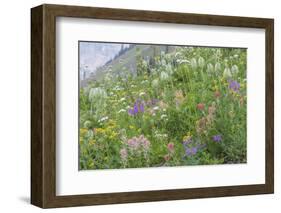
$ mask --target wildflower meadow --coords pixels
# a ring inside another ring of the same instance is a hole
[[[88,56],[84,64],[100,59],[99,64],[91,67],[81,68],[82,62],[80,60],[80,78],[79,111],[80,126],[79,133],[79,164],[81,170],[98,169],[110,169],[156,167],[247,163],[247,82],[246,78],[247,60],[247,50],[242,48],[225,48],[178,46],[126,44],[111,44],[88,42],[87,48],[96,45],[92,52],[83,51],[83,46],[80,42],[80,57]]]

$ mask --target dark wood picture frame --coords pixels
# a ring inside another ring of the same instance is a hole
[[[140,202],[212,197],[246,195],[274,193],[274,19],[239,17],[163,12],[117,9],[73,6],[53,5],[42,5],[31,9],[31,204],[44,208],[75,206],[106,204]],[[266,123],[265,152],[266,159],[265,168],[265,184],[251,185],[211,187],[205,188],[178,189],[151,191],[130,192],[78,195],[60,196],[56,196],[56,78],[56,17],[68,17],[136,21],[202,25],[258,28],[265,29],[266,39],[265,43],[266,47],[265,59],[266,63],[266,114],[265,125]]]

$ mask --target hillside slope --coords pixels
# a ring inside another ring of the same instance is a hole
[[[165,45],[159,46],[161,45],[133,45],[135,46],[126,51],[115,59],[103,66],[99,68],[86,79],[85,80],[81,80],[80,85],[81,88],[86,87],[89,83],[93,81],[97,81],[103,78],[106,73],[110,72],[115,75],[119,75],[126,70],[135,75],[137,70],[137,58],[136,60],[137,54],[140,54],[143,59],[148,61],[149,59],[160,55],[162,51],[166,52],[170,52],[174,50],[175,49],[171,46],[169,47]]]

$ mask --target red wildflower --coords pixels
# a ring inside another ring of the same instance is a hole
[[[175,151],[174,150],[174,143],[169,143],[167,146],[168,150],[171,152]]]
[[[200,110],[204,110],[205,105],[203,103],[199,103],[198,105],[197,103],[197,109]]]

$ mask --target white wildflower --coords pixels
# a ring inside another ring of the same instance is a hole
[[[126,101],[126,98],[124,97],[119,100],[121,102]]]
[[[156,110],[155,111],[160,109],[158,108],[160,107],[156,106],[152,108],[154,109],[152,110]]]
[[[210,63],[208,63],[207,66],[207,71],[208,73],[212,73],[214,70],[214,68],[212,64]]]
[[[108,120],[108,116],[104,116],[106,117],[102,117],[102,118],[98,120],[98,122],[102,122]]]
[[[234,73],[238,73],[239,71],[239,69],[237,65],[233,65],[231,68],[231,71],[234,75]]]
[[[160,74],[160,79],[163,81],[165,81],[169,79],[169,75],[165,72],[162,71]]]
[[[219,56],[221,55],[221,50],[219,48],[217,49],[215,54]]]
[[[176,52],[175,56],[176,58],[181,56],[181,52]]]
[[[98,87],[96,88],[91,88],[89,92],[89,100],[92,102],[96,100],[101,98],[103,99],[107,97],[106,91],[103,89]]]
[[[118,91],[125,89],[121,87],[117,85],[117,86],[114,87],[113,90]]]
[[[143,96],[147,93],[144,92],[141,92],[140,91],[139,96]]]
[[[198,60],[198,65],[201,69],[202,68],[205,66],[205,59],[204,58],[200,56]]]
[[[224,69],[223,76],[226,78],[231,78],[232,76],[230,69],[227,67]]]
[[[189,60],[183,59],[182,60],[178,59],[177,62],[177,63],[182,64],[189,64],[191,62]]]
[[[157,133],[156,132],[155,137],[160,138],[167,138],[169,136],[167,134],[163,134]]]
[[[167,118],[167,115],[166,114],[162,114],[161,117],[161,119]]]
[[[215,72],[217,72],[217,73],[221,71],[221,65],[218,61],[215,65]]]
[[[172,65],[171,64],[167,64],[166,67],[166,69],[167,73],[172,74],[173,72]]]
[[[127,111],[124,109],[122,109],[118,111],[118,115],[119,114]]]
[[[197,62],[195,58],[192,58],[190,63],[192,68],[193,69],[197,69]]]
[[[181,56],[181,53],[180,52],[176,52],[175,57],[177,58]]]

